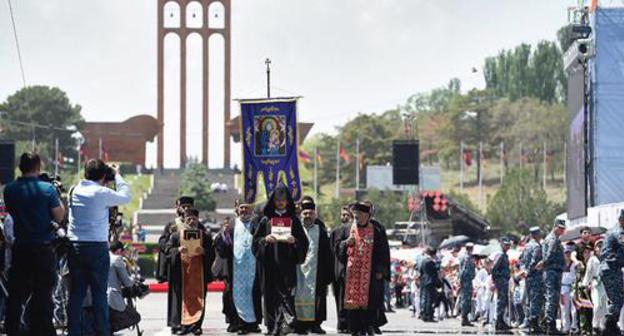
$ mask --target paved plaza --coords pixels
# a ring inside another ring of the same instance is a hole
[[[381,329],[386,335],[444,335],[463,334],[472,335],[485,334],[494,335],[493,329],[480,327],[462,328],[458,319],[447,319],[437,323],[425,323],[411,316],[412,312],[407,309],[400,309],[395,313],[387,314],[389,323]],[[166,294],[155,293],[149,295],[138,303],[138,308],[142,316],[141,328],[145,331],[143,335],[147,336],[156,335],[154,336],[171,335],[166,325]],[[233,335],[226,332],[226,326],[221,310],[221,293],[209,293],[207,299],[207,306],[203,329],[205,335]],[[336,329],[335,308],[332,296],[328,300],[328,320],[323,324],[323,328],[331,335],[337,335]],[[136,331],[128,330],[115,334],[118,336],[127,336],[136,335]],[[513,332],[519,335],[523,333]]]

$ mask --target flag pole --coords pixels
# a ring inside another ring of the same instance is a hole
[[[315,148],[314,151],[314,185],[314,199],[317,200],[318,194],[317,196],[318,184],[318,174],[317,170],[318,152],[318,148]]]
[[[463,192],[464,178],[464,146],[463,139],[460,143],[460,192]]]
[[[55,139],[55,176],[58,176],[59,172],[59,140],[57,136]]]
[[[336,183],[335,198],[339,200],[340,192],[340,138],[337,139],[336,158]]]
[[[545,139],[543,146],[543,188],[545,191],[546,187],[546,183],[547,165],[547,143]]]
[[[81,164],[81,152],[82,154],[81,147],[81,141],[79,137],[77,137],[77,154],[77,172],[78,176],[80,174]]]
[[[504,142],[501,142],[500,149],[500,183],[502,186],[503,182],[505,170],[504,163]]]
[[[100,136],[99,141],[98,149],[99,153],[99,159],[102,160],[102,154],[103,156],[102,147],[103,149],[102,144],[102,139]]]
[[[356,190],[357,192],[360,188],[360,157],[359,148],[360,144],[359,139],[358,137],[356,140]]]
[[[479,168],[481,172],[479,175],[479,207],[481,208],[483,205],[483,177],[484,173],[482,164],[483,160],[482,153],[482,142],[480,142],[479,145],[479,158],[480,156],[479,164]]]

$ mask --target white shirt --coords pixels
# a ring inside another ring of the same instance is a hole
[[[71,241],[88,242],[108,242],[109,218],[109,208],[119,205],[123,205],[129,203],[131,199],[129,186],[120,175],[116,175],[115,179],[116,185],[116,190],[105,187],[94,181],[88,180],[82,180],[74,187],[69,201],[69,215],[68,236]]]

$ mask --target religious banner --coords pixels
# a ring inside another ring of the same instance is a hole
[[[243,171],[244,197],[246,202],[252,203],[256,200],[258,174],[261,173],[263,177],[267,194],[271,193],[277,184],[281,182],[288,186],[294,200],[298,200],[301,196],[301,189],[298,165],[298,135],[296,111],[297,98],[279,98],[275,99],[249,100],[241,100],[241,133],[243,148]]]

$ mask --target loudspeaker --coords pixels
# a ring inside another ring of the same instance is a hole
[[[419,185],[419,144],[417,140],[395,140],[393,143],[393,185]]]
[[[14,180],[15,176],[15,143],[10,140],[0,140],[0,184],[4,185]]]

